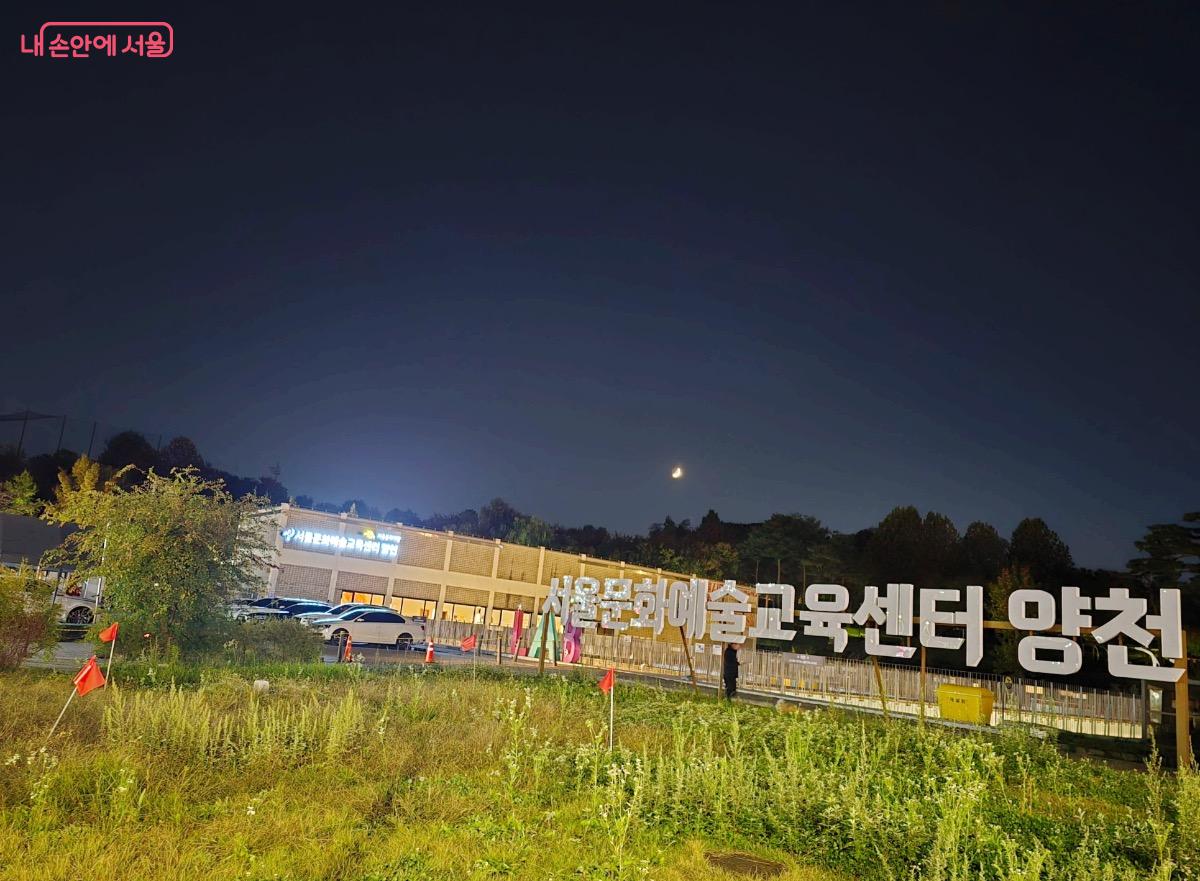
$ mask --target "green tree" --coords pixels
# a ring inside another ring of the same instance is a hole
[[[992,525],[981,521],[975,521],[968,526],[962,537],[962,560],[965,574],[975,582],[982,583],[996,579],[1009,557],[1009,544]]]
[[[36,484],[32,476],[28,470],[24,470],[0,485],[0,509],[7,513],[29,516],[36,516],[41,512],[42,504],[38,498],[38,492]]]
[[[479,509],[478,515],[478,536],[489,538],[502,538],[514,528],[517,522],[523,515],[507,502],[500,498],[495,498]]]
[[[0,669],[14,669],[34,651],[51,647],[57,639],[57,619],[59,608],[53,598],[53,586],[37,577],[35,571],[23,565],[17,569],[0,566]]]
[[[846,585],[862,584],[869,580],[864,567],[865,560],[864,547],[869,543],[870,535],[838,533],[834,532],[827,541],[814,547],[805,561],[805,572],[808,583],[836,583]]]
[[[533,516],[519,515],[503,537],[503,541],[533,547],[543,547],[551,544],[554,537],[554,530],[548,523]]]
[[[806,575],[807,560],[816,548],[829,540],[831,531],[813,516],[798,514],[773,514],[768,520],[754,527],[739,549],[741,557],[755,562],[756,581],[772,580],[777,582],[802,583]]]
[[[1009,621],[1008,606],[1009,598],[1016,590],[1033,588],[1037,586],[1032,577],[1029,569],[1025,567],[1009,567],[1001,569],[995,580],[984,586],[985,620]],[[1021,635],[1012,630],[996,630],[996,646],[989,654],[989,666],[992,672],[1022,674],[1017,653],[1017,643]]]
[[[194,469],[175,470],[168,478],[149,471],[144,481],[128,489],[119,485],[121,472],[102,488],[90,463],[80,461],[70,474],[61,475],[58,496],[42,516],[48,521],[78,527],[51,556],[51,563],[73,567],[77,578],[103,577],[110,610],[119,621],[153,635],[157,653],[203,649],[205,640],[221,630],[224,602],[236,594],[258,588],[272,552],[262,500],[251,495],[236,500],[219,481],[204,481]]]
[[[1026,518],[1019,523],[1012,534],[1010,546],[1010,562],[1013,566],[1026,567],[1036,583],[1045,586],[1060,586],[1069,576],[1075,567],[1067,544],[1040,518]]]
[[[698,546],[693,568],[700,576],[715,579],[736,578],[739,559],[738,553],[733,546],[726,542],[718,542],[711,544],[705,544]]]

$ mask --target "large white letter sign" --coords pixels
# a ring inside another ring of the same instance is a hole
[[[1093,631],[1093,637],[1102,645],[1120,634],[1146,648],[1153,639],[1153,634],[1137,622],[1144,617],[1147,627],[1159,630],[1163,657],[1175,659],[1183,656],[1180,593],[1178,589],[1164,589],[1159,591],[1161,615],[1147,615],[1147,603],[1145,599],[1131,597],[1128,588],[1112,588],[1107,597],[1095,597],[1094,604],[1096,611],[1115,611],[1113,618]],[[1125,645],[1108,645],[1107,650],[1109,672],[1116,677],[1142,679],[1167,683],[1179,681],[1185,671],[1182,667],[1154,666],[1132,664],[1129,660],[1129,647]]]
[[[1029,635],[1023,637],[1018,644],[1018,660],[1022,667],[1030,672],[1066,675],[1078,672],[1082,665],[1082,650],[1075,641],[1061,636]],[[1056,605],[1053,596],[1046,591],[1033,589],[1022,589],[1013,592],[1009,597],[1008,606],[1009,622],[1019,631],[1044,631],[1054,626],[1056,618]],[[1077,617],[1072,619],[1074,628],[1078,634],[1080,602],[1077,596],[1071,603]],[[1059,654],[1057,658],[1042,658],[1037,654],[1040,650]],[[1033,614],[1028,610],[1031,605],[1034,609]]]
[[[841,653],[847,645],[848,635],[844,628],[853,621],[853,615],[847,611],[849,604],[849,592],[844,586],[833,584],[812,584],[805,587],[805,610],[799,613],[799,618],[808,621],[803,630],[805,635],[829,637],[833,639],[835,652]]]
[[[737,587],[736,581],[727,580],[713,592],[707,604],[710,615],[709,635],[712,641],[726,643],[739,643],[745,641],[746,635],[747,617],[751,609],[748,595]]]
[[[599,580],[592,577],[580,577],[575,579],[571,607],[571,620],[582,629],[595,629],[597,622],[597,609],[599,601]]]
[[[750,637],[785,640],[795,639],[796,631],[783,629],[782,623],[793,624],[795,619],[795,589],[791,584],[756,584],[756,592],[759,597],[770,596],[780,596],[780,606],[758,606],[754,623],[750,630]]]
[[[690,583],[677,580],[670,585],[667,608],[667,622],[674,627],[683,627],[687,637],[694,639],[703,639],[707,629],[707,615],[708,581],[704,579],[691,579]]]
[[[559,577],[552,577],[548,593],[541,610],[543,614],[552,613],[566,626],[570,616],[570,607],[572,591],[572,576],[564,576],[561,588]]]
[[[635,616],[630,626],[637,629],[653,629],[655,637],[660,635],[664,628],[667,610],[666,589],[666,579],[660,578],[656,581],[646,578],[635,586],[632,608]]]
[[[868,585],[864,587],[864,601],[854,615],[855,624],[863,625],[870,621],[877,625],[886,622],[885,632],[890,636],[912,636],[913,584],[888,584],[886,596],[880,599],[878,586]],[[916,647],[880,643],[878,627],[867,627],[864,633],[867,654],[881,657],[910,658],[916,652]]]
[[[631,598],[632,580],[624,578],[606,578],[604,582],[604,589],[602,598],[599,604],[601,611],[601,626],[617,631],[626,630],[629,626],[629,622],[620,618],[624,613],[632,610],[633,604]]]
[[[937,625],[958,625],[966,628],[966,663],[970,666],[977,666],[982,658],[983,592],[981,585],[968,585],[966,589],[966,610],[957,612],[941,611],[937,607],[940,602],[961,602],[961,592],[956,589],[924,589],[920,591],[920,603],[921,617],[920,640],[922,645],[928,648],[958,649],[964,644],[964,638],[937,635]]]

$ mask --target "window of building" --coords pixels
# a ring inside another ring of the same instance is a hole
[[[384,599],[383,595],[358,592],[341,591],[341,602],[346,603],[350,602],[374,605],[384,605]]]
[[[510,610],[498,609],[493,609],[489,623],[490,626],[511,627],[515,625],[515,612]]]
[[[391,608],[408,617],[426,618],[432,620],[436,606],[436,600],[422,599],[415,599],[403,597],[393,597],[391,601]]]

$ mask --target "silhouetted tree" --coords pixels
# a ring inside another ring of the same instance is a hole
[[[947,516],[930,510],[926,515],[922,524],[921,555],[921,574],[922,582],[927,584],[945,581],[957,574],[961,568],[960,545],[960,537],[955,526]]]
[[[914,506],[902,506],[894,509],[878,524],[870,541],[868,551],[874,576],[879,580],[887,582],[909,581],[915,583],[920,581],[923,570],[923,546],[924,534],[922,518]]]
[[[207,466],[193,441],[189,438],[182,436],[178,436],[171,439],[159,452],[158,456],[161,468],[169,474],[172,469],[179,468],[193,467],[203,471]]]
[[[418,526],[422,522],[420,516],[415,512],[409,509],[392,508],[385,513],[383,519],[386,521],[411,526]]]
[[[426,528],[438,531],[453,531],[459,534],[472,535],[478,534],[478,512],[473,509],[465,509],[458,513],[449,515],[434,513],[420,524]]]
[[[344,501],[340,507],[340,513],[347,513],[365,519],[378,520],[382,519],[381,513],[378,508],[370,505],[362,499],[351,499]]]
[[[964,573],[975,582],[984,583],[996,579],[1007,561],[1009,554],[1008,542],[1002,538],[994,527],[982,521],[975,521],[968,526],[961,541]]]
[[[802,583],[806,574],[807,561],[813,550],[829,539],[830,531],[814,516],[798,514],[773,514],[768,520],[753,527],[740,548],[740,553],[759,563],[756,567],[758,581],[780,581],[788,583]]]
[[[1010,545],[1010,561],[1012,565],[1026,567],[1036,583],[1045,586],[1060,586],[1073,570],[1074,566],[1068,546],[1041,518],[1026,518],[1019,523],[1012,534]]]
[[[28,461],[28,470],[36,485],[38,498],[45,502],[53,500],[55,488],[58,484],[58,475],[60,471],[69,470],[79,455],[69,450],[60,450],[52,454],[44,454],[32,457]]]
[[[1183,514],[1180,523],[1152,524],[1143,538],[1134,543],[1143,556],[1128,561],[1129,571],[1156,587],[1174,587],[1196,580],[1200,573],[1200,511]]]
[[[518,519],[524,516],[512,506],[501,498],[495,498],[479,509],[478,515],[477,534],[482,537],[491,538],[502,538],[513,529]]]
[[[1149,587],[1155,589],[1174,587],[1183,587],[1184,620],[1193,626],[1200,618],[1200,512],[1190,512],[1183,515],[1180,523],[1156,524],[1149,527],[1146,535],[1134,544],[1144,556],[1130,560],[1128,564],[1131,573]]]
[[[116,470],[131,465],[144,475],[147,471],[159,465],[159,457],[153,445],[140,433],[132,431],[123,431],[109,438],[103,451],[97,459],[100,463]]]
[[[269,475],[258,479],[255,491],[257,495],[264,497],[274,504],[279,504],[288,500],[288,490],[279,480],[277,476]]]
[[[20,473],[24,468],[24,460],[22,456],[18,454],[15,446],[5,446],[0,448],[0,480],[6,480]]]

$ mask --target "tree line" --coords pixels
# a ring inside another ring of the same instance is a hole
[[[735,578],[741,582],[838,583],[861,589],[863,584],[905,581],[924,587],[951,587],[973,582],[987,587],[989,612],[1001,617],[1008,593],[1022,586],[1076,585],[1090,594],[1121,585],[1150,596],[1153,588],[1191,585],[1200,569],[1200,513],[1185,514],[1178,523],[1153,525],[1136,545],[1142,556],[1129,561],[1128,571],[1093,570],[1077,566],[1066,542],[1040,517],[1025,518],[1005,537],[991,524],[975,520],[960,532],[948,515],[907,506],[896,507],[878,523],[854,532],[837,531],[810,514],[777,513],[759,522],[729,522],[710,509],[697,524],[667,516],[642,535],[621,533],[596,525],[562,526],[520,511],[501,498],[457,513],[422,516],[407,508],[380,509],[359,498],[333,503],[302,495],[291,497],[276,466],[259,478],[246,478],[215,468],[203,458],[192,439],[177,436],[158,449],[143,436],[129,430],[110,437],[97,460],[105,475],[119,473],[129,486],[153,471],[163,476],[176,469],[194,469],[201,481],[220,482],[233,498],[252,495],[275,504],[288,500],[303,508],[334,513],[348,512],[369,519],[547,548],[716,579]],[[68,472],[79,457],[69,450],[22,459],[10,449],[0,452],[0,510],[36,515],[52,500],[61,472]],[[1199,604],[1188,589],[1187,611],[1193,620]]]
[[[111,436],[96,460],[106,477],[128,468],[121,479],[125,485],[131,486],[152,470],[161,475],[169,475],[172,470],[193,468],[204,481],[221,481],[232,496],[239,497],[250,495],[260,496],[276,504],[289,500],[288,490],[280,481],[279,466],[270,467],[267,474],[256,478],[245,477],[217,468],[205,460],[192,440],[184,436],[176,437],[158,448],[143,435],[134,431],[124,431]],[[35,515],[54,500],[60,473],[69,471],[81,455],[69,449],[27,457],[11,447],[0,447],[0,508],[8,512]]]

